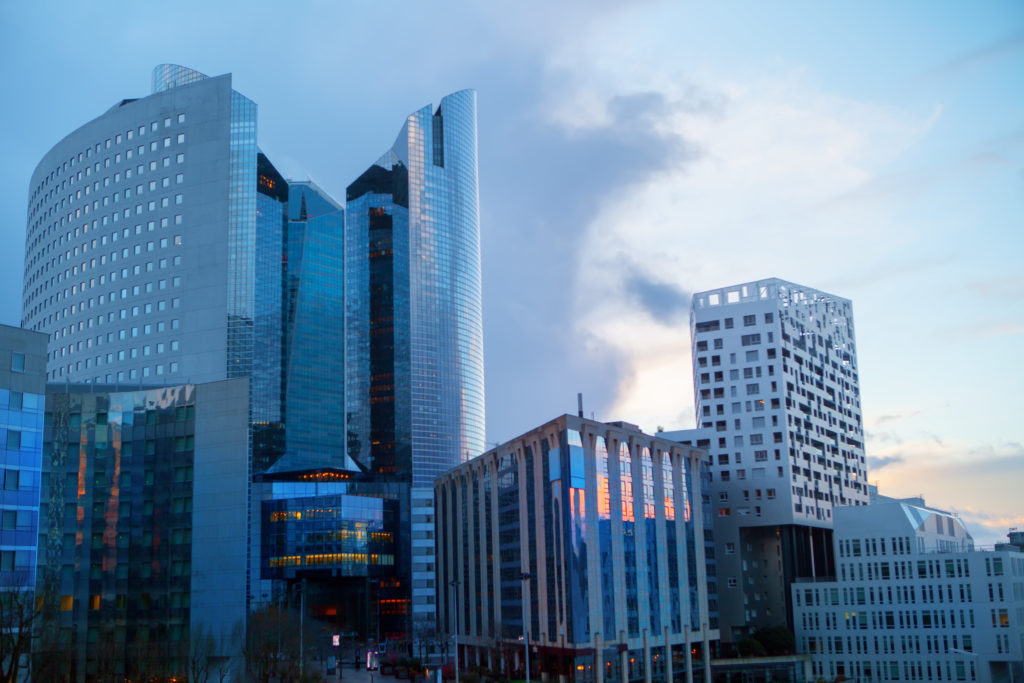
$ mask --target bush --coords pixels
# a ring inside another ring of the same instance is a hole
[[[737,648],[741,657],[761,657],[767,654],[765,647],[760,641],[753,637],[748,636],[742,640],[737,644]]]
[[[795,653],[795,638],[792,632],[786,626],[779,626],[767,627],[760,629],[754,633],[752,637],[758,641],[763,647],[766,653],[772,656],[787,655]]]

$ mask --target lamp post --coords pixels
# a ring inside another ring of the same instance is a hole
[[[525,662],[526,676],[525,683],[530,683],[530,660],[529,653],[530,647],[529,636],[530,614],[530,601],[527,593],[529,586],[529,580],[532,578],[530,572],[521,572],[521,581],[524,582],[524,589],[522,593],[522,597],[524,605],[524,632]]]
[[[459,657],[458,644],[459,622],[458,591],[459,580],[453,580],[448,583],[453,589],[453,597],[455,616],[455,631],[454,638],[455,660],[455,677],[456,683],[459,683]]]

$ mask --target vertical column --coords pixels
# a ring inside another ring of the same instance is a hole
[[[673,683],[673,670],[672,647],[669,641],[669,626],[664,626],[664,641],[665,671],[665,683]]]
[[[620,648],[620,683],[628,683],[629,679],[629,648],[625,630],[620,630],[619,634]]]
[[[650,644],[648,640],[648,633],[649,629],[645,627],[642,630],[642,640],[644,668],[644,679],[645,683],[652,683],[652,676],[651,665],[652,665]]]

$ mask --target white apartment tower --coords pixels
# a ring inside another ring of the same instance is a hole
[[[851,301],[775,278],[696,293],[692,300],[691,325],[695,402],[699,429],[673,433],[673,437],[707,449],[710,455],[722,638],[733,642],[759,627],[793,623],[789,586],[796,578],[834,576],[831,534],[833,507],[868,503],[858,372]]]

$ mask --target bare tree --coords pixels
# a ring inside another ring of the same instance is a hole
[[[6,683],[13,683],[19,679],[19,672],[29,670],[33,628],[40,611],[36,604],[34,590],[24,585],[27,581],[21,580],[22,585],[0,591],[0,678]]]
[[[275,605],[254,612],[249,615],[244,654],[246,669],[250,678],[258,683],[268,683],[272,680],[298,680],[299,642],[299,626],[298,619],[288,611]]]

